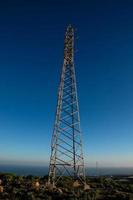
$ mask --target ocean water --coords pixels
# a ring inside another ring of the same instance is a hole
[[[0,165],[0,173],[15,173],[17,175],[24,175],[24,176],[28,175],[43,176],[48,175],[48,167],[44,166],[18,166]],[[89,176],[95,176],[114,175],[133,175],[133,168],[98,168],[100,169],[92,168],[86,168],[86,175]]]

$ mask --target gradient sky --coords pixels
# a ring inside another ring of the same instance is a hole
[[[32,164],[37,165],[48,164],[50,153],[50,146],[55,114],[57,98],[57,93],[63,59],[64,34],[67,26],[70,22],[76,29],[76,45],[75,64],[77,79],[82,131],[83,135],[85,160],[86,165],[94,166],[97,160],[100,166],[121,166],[123,167],[128,166],[133,167],[133,0],[103,0],[79,1],[61,0],[40,0],[36,1],[22,0],[6,0],[0,2],[0,164]]]

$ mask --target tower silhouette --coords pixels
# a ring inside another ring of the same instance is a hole
[[[73,26],[69,25],[66,32],[65,36],[64,53],[64,59],[62,71],[60,84],[58,94],[58,101],[56,113],[56,117],[54,127],[51,146],[51,154],[49,170],[49,183],[55,186],[58,182],[63,176],[68,175],[72,177],[74,181],[78,181],[85,185],[85,178],[84,161],[82,149],[82,135],[80,127],[80,121],[78,101],[76,83],[74,63],[74,31]]]

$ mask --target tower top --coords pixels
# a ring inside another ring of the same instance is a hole
[[[67,36],[67,34],[74,33],[74,29],[72,25],[70,23],[67,27],[66,34]]]
[[[67,29],[74,29],[72,25],[70,23],[67,27]]]
[[[74,62],[74,30],[72,26],[70,25],[68,25],[65,36],[64,49],[64,64],[69,64],[73,62]]]

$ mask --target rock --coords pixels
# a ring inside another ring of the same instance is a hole
[[[91,189],[89,185],[85,184],[84,187],[84,191],[90,190]]]
[[[39,181],[35,182],[35,187],[38,188],[40,187],[40,183],[38,182]]]
[[[78,180],[77,180],[73,183],[73,187],[76,188],[80,187],[80,184]]]
[[[4,189],[3,186],[0,186],[0,193],[3,193]]]

